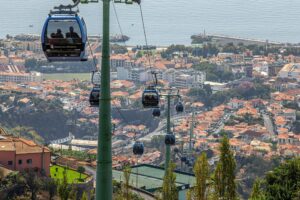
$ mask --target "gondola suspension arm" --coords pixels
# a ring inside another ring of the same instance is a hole
[[[65,10],[70,9],[71,10],[76,7],[78,6],[81,1],[82,0],[72,0],[74,4],[72,5],[73,4],[65,5],[62,4],[56,7],[54,7],[54,9],[61,10]]]

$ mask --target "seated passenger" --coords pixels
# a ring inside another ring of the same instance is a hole
[[[51,36],[51,38],[59,38],[63,39],[64,37],[62,33],[61,29],[57,29],[57,32],[56,33],[52,33]]]
[[[70,32],[66,33],[66,38],[69,38],[76,39],[80,38],[78,34],[75,32],[74,33],[74,28],[71,26],[69,29]]]

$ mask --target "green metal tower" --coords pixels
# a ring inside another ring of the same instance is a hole
[[[171,131],[171,98],[178,97],[176,98],[180,98],[179,91],[178,89],[174,89],[170,88],[171,89],[161,89],[160,91],[166,90],[164,91],[166,92],[160,94],[161,97],[166,97],[167,101],[167,130],[166,134],[173,134]],[[167,173],[168,165],[169,165],[171,156],[170,157],[171,151],[171,147],[170,145],[166,145],[165,160],[165,174]]]
[[[112,134],[111,111],[110,71],[110,41],[109,43],[110,35],[110,4],[111,0],[102,0],[103,4],[103,10],[102,8],[103,18],[103,26],[102,49],[101,72],[101,89],[99,111],[99,127],[98,144],[97,161],[96,184],[96,200],[112,200],[112,187],[113,189],[112,182]],[[132,4],[135,2],[139,4],[141,3],[141,0],[114,0],[114,3],[121,3]],[[84,4],[91,3],[98,3],[98,0],[80,0],[80,3]],[[78,0],[73,0],[73,2],[78,2]]]
[[[171,131],[171,124],[170,120],[171,116],[170,112],[171,96],[169,93],[166,97],[167,97],[167,134],[172,134]],[[170,161],[170,157],[171,149],[170,145],[166,145],[166,149],[165,164],[165,173],[166,175],[167,171]]]
[[[99,110],[99,124],[98,147],[97,159],[96,190],[96,200],[112,200],[112,160],[112,139],[111,108],[110,83],[110,45],[109,41],[110,35],[110,0],[103,0],[103,27],[102,50],[101,79],[101,90]],[[115,0],[114,3],[122,3],[131,4],[134,2],[140,3],[140,0],[127,0],[123,1],[119,0]]]
[[[111,130],[111,107],[110,84],[110,46],[109,42],[110,32],[109,28],[110,22],[110,0],[103,0],[103,28],[102,47],[101,82],[101,90],[99,110],[99,127],[98,144],[97,161],[96,184],[96,200],[112,200],[112,143],[111,139],[112,135]]]
[[[194,133],[195,120],[194,122],[195,118],[195,112],[193,107],[192,109],[192,118],[190,128],[189,144],[189,152],[191,155],[192,151],[192,140],[194,136],[193,131]]]

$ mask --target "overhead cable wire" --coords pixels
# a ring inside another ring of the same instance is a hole
[[[154,75],[153,71],[154,72],[152,68],[150,55],[148,43],[148,40],[145,26],[145,22],[142,8],[141,4],[139,4],[140,12],[142,23],[144,36],[146,47],[146,52],[149,60],[149,64],[152,76],[153,81],[156,85],[156,76],[154,76]]]

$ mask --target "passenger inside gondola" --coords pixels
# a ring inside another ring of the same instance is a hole
[[[80,30],[81,30],[76,20],[50,20],[48,23],[47,30],[45,33],[47,38],[46,43],[46,52],[49,58],[50,57],[79,57],[82,51],[83,47],[82,39],[81,38],[82,36]]]
[[[149,106],[157,106],[159,99],[158,101],[158,97],[157,93],[147,93],[146,95],[145,93],[144,100]]]
[[[61,29],[57,29],[57,32],[56,33],[52,33],[51,36],[51,38],[59,38],[63,39],[64,37],[62,33]]]
[[[72,25],[70,28],[69,26],[69,31],[70,32],[66,33],[66,38],[79,39],[80,38],[78,34],[79,33],[74,32],[74,28]]]

